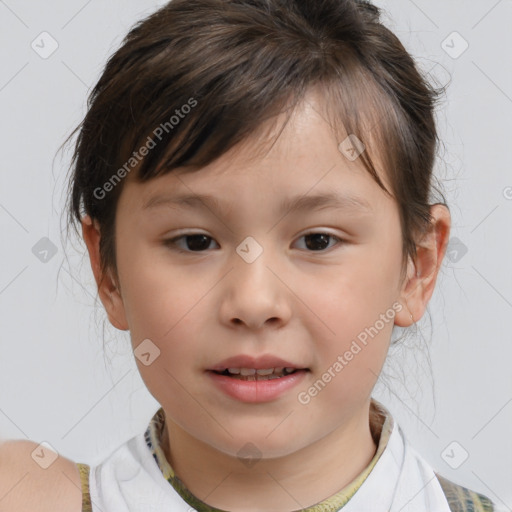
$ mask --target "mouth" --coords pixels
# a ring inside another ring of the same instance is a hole
[[[274,367],[272,368],[261,369],[249,368],[227,368],[223,370],[210,370],[217,374],[225,376],[235,379],[245,381],[261,381],[279,379],[301,371],[309,371],[307,368],[301,369],[290,367]]]
[[[246,354],[240,354],[221,361],[214,366],[210,367],[207,371],[232,379],[242,381],[264,381],[278,379],[282,379],[296,373],[304,373],[311,370],[301,365],[281,358],[275,355],[269,354],[254,356]]]
[[[287,396],[293,388],[304,382],[306,376],[311,370],[281,359],[270,357],[256,359],[243,356],[229,359],[206,371],[209,376],[214,387],[229,397],[239,402],[250,403],[262,403],[274,401]]]

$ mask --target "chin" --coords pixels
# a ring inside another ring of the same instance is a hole
[[[205,441],[214,448],[229,456],[237,458],[248,467],[252,467],[258,460],[265,459],[273,459],[287,456],[299,450],[307,444],[305,440],[303,445],[298,442],[297,438],[292,438],[286,431],[284,435],[268,434],[272,429],[260,429],[252,431],[245,431],[243,436],[236,436],[224,438],[222,441],[218,440]]]

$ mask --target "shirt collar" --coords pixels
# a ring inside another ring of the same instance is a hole
[[[366,468],[351,482],[335,494],[319,503],[304,509],[300,509],[300,512],[330,512],[339,509],[345,505],[361,486],[373,469],[386,447],[394,425],[393,419],[389,411],[379,402],[372,398],[370,405],[370,430],[377,448],[376,453]],[[226,512],[210,506],[191,493],[177,476],[166,457],[162,448],[162,437],[165,425],[165,414],[162,407],[151,418],[145,433],[146,443],[164,477],[173,487],[187,504],[195,509],[204,512]]]

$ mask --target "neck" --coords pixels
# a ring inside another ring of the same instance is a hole
[[[335,494],[352,482],[370,463],[377,450],[374,435],[378,441],[379,417],[372,412],[371,417],[369,401],[359,414],[321,439],[287,456],[269,459],[261,459],[252,467],[245,467],[238,458],[228,455],[193,437],[167,418],[162,438],[162,448],[175,473],[193,495],[214,508],[247,512],[279,510],[292,511],[316,504]],[[373,436],[369,425],[375,423]]]

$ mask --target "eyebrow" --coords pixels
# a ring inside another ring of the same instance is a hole
[[[279,213],[294,212],[308,210],[318,210],[330,208],[357,213],[373,213],[373,209],[369,202],[364,198],[352,194],[332,192],[326,192],[313,195],[300,195],[287,198],[280,203],[279,208]],[[152,210],[163,206],[168,207],[182,207],[207,209],[219,212],[221,214],[226,215],[229,209],[226,205],[213,196],[202,194],[184,194],[182,195],[158,195],[148,199],[143,203],[142,210]]]

